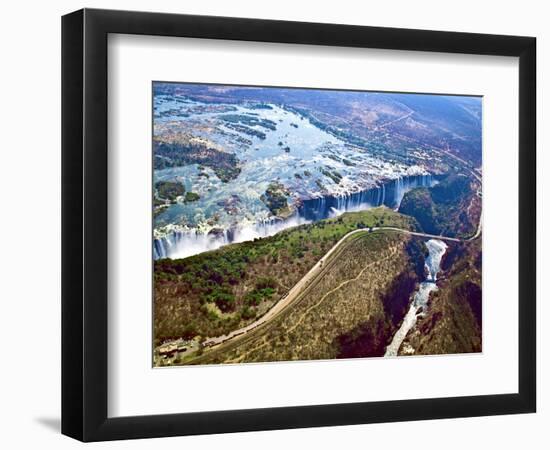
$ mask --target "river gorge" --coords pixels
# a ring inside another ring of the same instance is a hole
[[[428,305],[430,294],[438,289],[436,284],[437,278],[440,268],[442,258],[446,251],[447,246],[442,240],[431,239],[425,243],[429,253],[425,261],[425,269],[426,277],[425,281],[420,284],[417,290],[413,295],[409,309],[406,314],[400,327],[395,334],[391,342],[386,349],[385,356],[388,357],[397,356],[400,349],[408,333],[416,324],[418,317],[424,313]]]

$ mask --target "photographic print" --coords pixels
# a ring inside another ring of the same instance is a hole
[[[153,363],[155,367],[213,364],[292,361],[476,353],[482,351],[482,102],[479,96],[156,82],[152,86],[153,305]]]

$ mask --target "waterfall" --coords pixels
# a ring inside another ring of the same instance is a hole
[[[153,259],[170,258],[185,258],[205,251],[214,250],[230,243],[242,242],[273,235],[284,229],[307,223],[334,217],[346,212],[365,210],[374,207],[385,205],[391,208],[397,208],[406,192],[418,186],[432,187],[436,182],[435,178],[431,175],[415,175],[396,178],[371,189],[338,195],[330,195],[304,200],[294,215],[287,219],[271,218],[254,224],[228,229],[215,228],[206,233],[193,229],[181,231],[172,231],[164,237],[155,238],[153,244]]]
[[[400,327],[395,334],[391,342],[386,349],[385,356],[397,356],[400,348],[409,331],[416,325],[417,319],[425,313],[429,299],[430,293],[438,289],[436,283],[438,274],[440,270],[441,260],[448,246],[442,241],[434,239],[430,239],[426,244],[429,254],[425,261],[426,280],[422,282],[413,297],[412,301]]]
[[[398,208],[402,200],[405,193],[416,187],[424,186],[429,187],[433,186],[437,181],[432,175],[416,175],[397,178],[374,188],[353,193],[348,193],[341,195],[333,195],[325,196],[313,199],[304,200],[299,208],[299,214],[308,220],[315,221],[327,218],[339,213],[362,210],[383,205],[393,208]]]
[[[304,224],[310,222],[296,214],[285,220],[274,218],[268,219],[261,222],[240,227],[227,229],[215,228],[206,233],[203,233],[193,229],[182,231],[172,231],[166,236],[154,239],[153,248],[153,255],[154,259],[169,258],[175,259],[184,258],[207,251],[214,250],[231,243],[236,243],[248,241],[273,235],[284,229]]]
[[[216,249],[231,242],[228,231],[220,229],[220,233],[201,233],[194,229],[183,231],[173,231],[166,236],[154,239],[153,248],[153,255],[154,259],[168,258],[182,258],[210,250]]]

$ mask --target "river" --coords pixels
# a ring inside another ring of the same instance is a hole
[[[154,100],[154,131],[156,139],[184,131],[206,141],[212,147],[234,154],[239,162],[240,173],[235,178],[221,180],[212,165],[196,163],[154,170],[154,182],[169,181],[182,183],[187,191],[199,195],[194,202],[180,200],[165,207],[154,215],[153,259],[168,258],[184,258],[234,242],[242,242],[275,234],[283,229],[328,218],[349,211],[362,210],[381,205],[396,209],[406,191],[419,186],[431,186],[438,181],[423,166],[408,160],[404,161],[369,147],[359,148],[319,128],[306,117],[275,104],[259,109],[247,104],[209,104],[183,99],[179,96],[157,95]],[[274,180],[285,186],[287,194],[287,202],[296,212],[285,219],[275,218],[263,199],[267,190]],[[250,130],[261,131],[263,138],[227,127],[232,124],[223,118],[238,117],[245,122],[252,120],[267,121],[272,127],[249,126]]]
[[[161,237],[153,238],[153,251],[154,259],[169,258],[175,259],[184,258],[207,251],[216,249],[228,244],[248,241],[273,235],[285,229],[304,224],[333,217],[346,212],[360,211],[383,205],[394,209],[398,208],[405,193],[416,187],[430,187],[437,183],[437,179],[430,174],[399,177],[374,188],[342,195],[330,195],[302,201],[300,206],[291,217],[284,219],[273,217],[251,223],[247,223],[229,228],[218,228],[216,233],[209,231],[200,231],[195,228],[184,230],[174,230]]]
[[[426,280],[422,282],[416,292],[414,293],[412,301],[400,327],[395,334],[391,342],[386,349],[385,356],[388,357],[397,356],[400,348],[409,331],[416,325],[418,317],[420,317],[425,313],[430,294],[438,289],[436,284],[437,278],[440,268],[442,258],[448,246],[443,241],[435,239],[430,239],[426,244],[429,254],[425,261],[425,266]]]

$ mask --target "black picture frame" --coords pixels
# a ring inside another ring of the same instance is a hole
[[[308,427],[448,418],[536,412],[536,75],[536,38],[528,37],[414,30],[250,19],[84,9],[62,17],[62,433],[83,441],[93,441]],[[201,38],[385,49],[509,56],[519,57],[519,283],[518,299],[519,355],[519,384],[517,393],[460,397],[303,406],[109,418],[107,414],[108,387],[107,292],[107,197],[107,38],[110,33]]]

